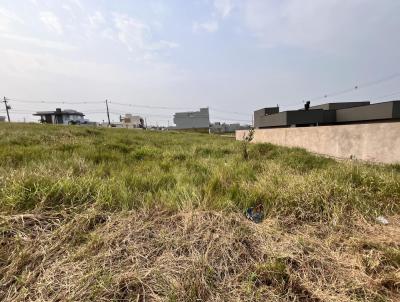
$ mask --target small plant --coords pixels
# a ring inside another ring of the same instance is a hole
[[[247,134],[243,134],[242,145],[242,154],[244,159],[247,160],[248,160],[249,156],[248,147],[249,143],[253,140],[254,136],[254,129],[250,129],[248,133]]]
[[[255,283],[256,286],[260,286],[262,285],[280,287],[284,286],[289,280],[289,275],[287,272],[287,268],[285,262],[281,259],[272,259],[271,261],[264,263],[260,263],[256,265],[255,270],[250,276],[251,280]]]

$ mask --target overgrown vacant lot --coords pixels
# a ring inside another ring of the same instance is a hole
[[[249,158],[244,160],[242,143],[224,137],[201,134],[53,126],[2,124],[0,132],[0,301],[400,301],[400,165],[382,166],[350,162],[341,162],[313,155],[303,150],[283,148],[265,144],[249,146]],[[262,203],[267,217],[260,225],[250,222],[242,215],[245,208]],[[389,220],[389,225],[379,225],[375,219],[382,215]]]

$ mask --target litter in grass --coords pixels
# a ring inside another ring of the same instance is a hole
[[[380,223],[381,224],[385,225],[389,224],[389,221],[383,216],[379,216],[376,218],[376,222]]]
[[[246,216],[247,218],[255,223],[260,223],[264,219],[263,206],[264,205],[260,204],[255,207],[251,207],[246,210]]]

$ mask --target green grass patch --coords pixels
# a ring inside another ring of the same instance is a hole
[[[192,208],[213,209],[242,212],[245,208],[262,203],[267,215],[271,217],[293,215],[300,221],[349,221],[349,217],[360,214],[369,217],[400,213],[400,165],[375,165],[337,161],[312,154],[302,149],[280,147],[269,144],[253,144],[249,146],[248,159],[243,160],[240,142],[214,135],[191,133],[136,131],[125,129],[109,129],[36,125],[2,124],[0,128],[1,139],[0,148],[0,211],[19,212],[49,209],[56,207],[72,207],[84,204],[105,207],[115,210],[154,206],[172,209]]]

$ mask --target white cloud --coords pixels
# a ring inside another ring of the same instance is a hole
[[[220,19],[226,18],[230,15],[232,10],[234,7],[233,0],[213,0],[213,12],[211,16],[211,20],[204,22],[193,22],[192,30],[194,33],[203,32],[213,33],[219,30],[219,23]]]
[[[21,35],[11,34],[0,34],[0,37],[14,41],[26,44],[29,44],[36,47],[63,51],[72,51],[77,50],[77,47],[75,47],[71,45],[59,42],[40,39],[32,37],[20,36]]]
[[[4,8],[0,8],[0,14],[2,18],[5,18],[9,20],[18,22],[22,24],[24,23],[24,21],[14,13]]]
[[[38,4],[37,0],[30,0],[30,1],[33,5],[38,6]]]
[[[71,13],[73,11],[71,7],[72,6],[66,5],[68,4],[63,4],[61,7],[65,10]]]
[[[152,43],[153,44],[149,45],[149,49],[157,50],[166,49],[171,49],[178,48],[179,46],[179,44],[175,42],[163,40],[160,40],[160,41]]]
[[[96,11],[93,15],[91,15],[88,17],[90,25],[94,28],[96,28],[104,24],[105,23],[105,19],[103,15],[100,11]]]
[[[4,61],[0,66],[0,80],[5,86],[9,95],[24,97],[24,93],[30,91],[30,98],[34,99],[40,95],[48,95],[54,92],[53,99],[67,98],[67,99],[84,97],[89,99],[94,95],[103,97],[115,95],[121,95],[117,99],[141,96],[148,100],[150,94],[154,95],[154,103],[166,97],[163,87],[171,85],[175,87],[178,82],[185,78],[184,74],[173,65],[157,62],[151,62],[147,61],[138,63],[138,70],[129,68],[127,64],[121,65],[90,60],[71,58],[48,53],[42,53],[34,54],[30,52],[5,49],[0,49],[0,57]],[[24,91],[19,91],[21,86],[23,82]],[[48,85],[52,83],[57,83],[57,85]]]
[[[145,24],[140,21],[125,15],[114,13],[114,23],[117,30],[118,39],[128,48],[128,50],[132,52],[137,49],[145,49],[146,47],[145,42],[150,35],[150,28]]]
[[[214,7],[217,11],[219,15],[223,18],[225,18],[229,16],[234,6],[232,0],[214,0]]]
[[[115,40],[115,32],[110,28],[105,28],[105,29],[101,31],[100,36],[103,38],[111,40]]]
[[[359,47],[367,48],[376,46],[376,42],[386,40],[391,44],[390,39],[399,41],[398,28],[400,22],[394,23],[393,12],[399,12],[400,6],[398,1],[390,0],[379,2],[372,0],[356,0],[352,1],[330,0],[319,1],[309,0],[290,0],[277,2],[272,0],[248,0],[243,2],[244,25],[258,38],[261,45],[266,47],[285,46],[331,52],[339,52],[346,53]]]
[[[178,44],[174,42],[163,40],[157,41],[153,41],[151,28],[146,24],[140,21],[129,16],[117,13],[114,13],[114,23],[117,34],[118,40],[126,46],[130,52],[141,54],[146,58],[151,57],[150,51],[156,51],[178,47]]]
[[[24,24],[24,21],[18,16],[14,13],[4,8],[1,8],[0,6],[0,30],[2,31],[6,31],[10,29],[10,25],[13,23],[15,23]]]
[[[170,13],[170,9],[168,5],[166,2],[160,1],[151,2],[149,1],[150,2],[149,4],[153,12],[158,16],[163,16]]]
[[[96,81],[108,81],[112,83],[116,81],[117,74],[119,73],[118,79],[121,80],[129,74],[126,71],[114,65],[83,60],[74,60],[48,53],[44,54],[37,54],[7,49],[0,51],[2,57],[9,59],[5,64],[7,65],[1,68],[8,71],[7,74],[11,74],[20,77],[35,78],[39,73],[43,76],[50,77],[55,75],[60,76],[72,77],[76,79],[90,79]],[[110,77],[106,74],[113,74]]]
[[[201,23],[195,22],[192,27],[193,32],[197,33],[198,32],[204,31],[207,32],[212,33],[216,32],[219,28],[219,23],[216,21],[207,21],[209,22],[205,22]]]
[[[40,20],[45,24],[48,29],[60,35],[63,33],[63,28],[58,18],[53,12],[49,11],[45,11],[40,13]]]
[[[84,7],[83,6],[80,0],[69,0],[70,2],[82,10],[83,10]]]

